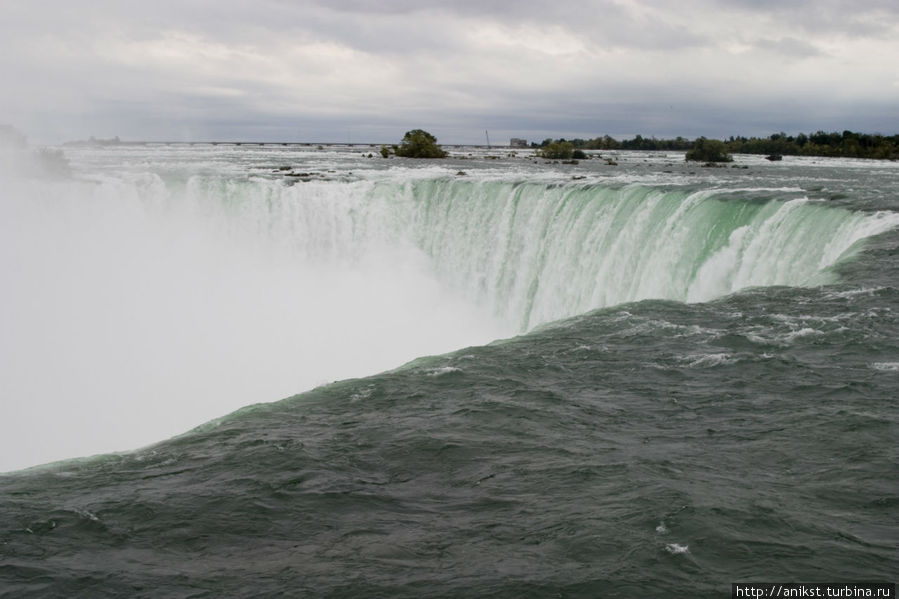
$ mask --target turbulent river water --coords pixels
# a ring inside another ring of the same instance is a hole
[[[896,481],[899,422],[899,163],[787,157],[779,164],[744,155],[723,169],[684,163],[682,154],[625,152],[572,164],[548,163],[526,153],[456,147],[447,161],[382,160],[373,147],[197,144],[66,148],[73,176],[53,179],[1,172],[0,269],[5,282],[0,339],[0,433],[0,593],[2,597],[649,597],[726,596],[738,581],[894,582],[899,568],[899,486]]]

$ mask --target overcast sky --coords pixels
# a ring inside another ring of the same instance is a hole
[[[116,135],[129,140],[218,140],[396,142],[408,128],[426,128],[444,143],[482,143],[487,129],[492,139],[594,136],[720,136],[844,129],[899,134],[899,3],[895,0],[345,0],[0,0],[0,78],[0,124],[12,124],[38,144]]]

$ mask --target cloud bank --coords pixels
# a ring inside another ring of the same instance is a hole
[[[890,1],[685,0],[676,4],[659,0],[595,0],[572,2],[466,0],[449,3],[430,0],[330,1],[308,0],[145,2],[87,0],[83,2],[6,3],[0,34],[0,73],[8,90],[0,99],[0,120],[26,131],[35,141],[52,142],[96,136],[155,140],[396,141],[407,128],[425,127],[446,143],[478,143],[486,128],[498,139],[513,135],[534,140],[549,136],[624,135],[693,136],[850,129],[894,134],[899,128],[899,5]]]

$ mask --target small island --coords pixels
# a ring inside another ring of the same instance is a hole
[[[406,132],[400,146],[394,146],[394,152],[397,156],[411,158],[444,158],[448,155],[437,143],[437,139],[431,134],[421,129],[417,129]],[[385,155],[384,148],[382,148],[382,155]]]
[[[693,148],[686,152],[685,157],[685,161],[699,161],[709,163],[728,162],[732,162],[733,159],[724,143],[718,140],[710,140],[704,137],[699,137],[694,143]]]

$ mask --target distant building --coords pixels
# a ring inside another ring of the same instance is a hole
[[[528,147],[528,143],[526,139],[516,138],[511,138],[510,143],[510,147],[517,148],[524,148]]]

